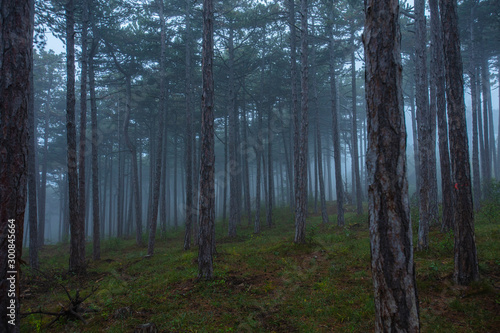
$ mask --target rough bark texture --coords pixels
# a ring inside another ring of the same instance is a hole
[[[300,122],[299,113],[300,113],[298,101],[297,76],[296,45],[296,39],[295,0],[288,0],[288,12],[289,18],[288,23],[290,31],[290,62],[291,86],[292,108],[291,113],[292,113],[294,129],[293,138],[293,173],[294,195],[294,212],[296,211],[297,201],[297,190],[299,174],[299,166],[298,168],[299,160],[299,152]]]
[[[333,32],[333,27],[331,23],[328,25],[329,43],[329,54],[330,84],[332,119],[332,133],[334,153],[335,178],[336,186],[337,214],[337,226],[345,226],[344,209],[344,194],[341,167],[340,137],[338,120],[337,97],[336,85],[335,64],[335,56]],[[330,23],[333,22],[333,6],[330,11]]]
[[[214,228],[215,218],[215,198],[214,175],[215,158],[214,153],[214,92],[213,69],[213,25],[214,21],[213,0],[203,0],[203,33],[202,56],[202,75],[203,81],[202,100],[201,149],[200,172],[199,229],[199,242],[198,263],[199,269],[198,278],[204,280],[209,280],[213,278],[213,256],[215,248]]]
[[[85,240],[83,219],[80,219],[79,199],[77,162],[76,139],[75,106],[75,72],[74,23],[74,4],[73,0],[69,0],[66,5],[66,35],[67,39],[66,46],[67,68],[67,111],[66,115],[68,148],[67,149],[68,175],[69,211],[70,233],[70,248],[69,271],[79,273],[85,271]]]
[[[29,76],[32,64],[32,45],[30,24],[31,14],[30,1],[4,0],[1,2],[0,23],[0,148],[0,276],[0,332],[19,332],[20,314],[19,284],[20,274],[20,263],[23,245],[23,229],[27,190],[28,122],[28,109],[30,86]],[[8,321],[12,319],[7,316],[7,307],[15,300],[15,321],[12,326]],[[9,297],[10,282],[7,278],[15,277],[15,297]],[[15,253],[14,263],[8,261],[8,247],[14,245]],[[15,227],[14,237],[8,232],[10,224]],[[16,273],[7,273],[12,270]]]
[[[83,240],[85,242],[86,198],[86,164],[85,160],[86,152],[87,107],[87,85],[88,63],[88,44],[87,40],[88,36],[88,0],[82,0],[82,18],[81,44],[82,52],[81,50],[80,94],[80,128],[78,165],[79,169],[78,178],[78,188],[79,212],[80,224],[84,233]]]
[[[435,86],[435,98],[433,101],[436,106],[436,111],[438,122],[439,151],[441,175],[442,197],[442,205],[443,215],[441,223],[441,229],[444,233],[453,228],[453,190],[451,178],[451,169],[448,142],[448,130],[446,112],[445,79],[444,71],[441,21],[440,20],[438,6],[438,0],[429,0],[431,27],[431,84]]]
[[[295,216],[295,234],[294,243],[306,243],[305,232],[307,209],[307,164],[308,160],[307,156],[308,140],[308,49],[307,0],[301,0],[301,77],[301,111],[300,128],[298,144],[298,156],[296,193],[295,194],[296,199]]]
[[[417,113],[418,135],[418,143],[420,163],[419,166],[421,178],[419,182],[419,217],[418,240],[418,249],[421,250],[427,249],[429,245],[429,227],[431,220],[430,185],[430,174],[429,170],[430,158],[430,119],[427,76],[426,35],[425,4],[425,0],[415,0],[416,47],[415,48],[416,60],[415,64],[416,72],[416,99]]]
[[[185,73],[186,77],[186,102],[186,128],[185,139],[186,187],[186,223],[186,228],[184,240],[184,249],[187,250],[191,248],[191,234],[194,210],[193,203],[193,155],[192,151],[193,143],[193,117],[192,98],[191,67],[191,23],[190,16],[191,2],[186,0],[186,12],[185,16],[186,24],[186,42],[185,49],[186,53],[185,57],[186,65],[186,69]]]
[[[473,192],[474,208],[476,211],[480,209],[481,193],[481,186],[480,171],[479,154],[478,121],[477,102],[478,104],[476,81],[476,77],[475,73],[476,69],[474,64],[475,62],[474,28],[473,22],[475,17],[475,6],[471,6],[471,13],[470,36],[470,60],[469,73],[471,89],[471,105],[473,122],[472,125],[472,141],[473,149],[472,147],[473,179]]]
[[[402,78],[402,71],[400,54],[399,5],[397,0],[367,0],[365,9],[366,17],[364,35],[366,66],[366,93],[368,128],[368,144],[367,167],[369,179],[369,213],[371,248],[371,264],[375,295],[375,332],[419,332],[419,313],[414,270],[411,223],[409,214],[408,185],[406,175],[406,131],[404,119],[403,99],[401,86]]]
[[[164,8],[163,0],[158,0],[157,3],[159,11],[160,25],[160,94],[158,118],[157,141],[157,154],[156,159],[153,195],[152,209],[152,213],[150,225],[148,245],[148,255],[151,256],[154,254],[155,240],[157,226],[160,190],[162,175],[162,164],[163,144],[164,122],[165,105],[166,95],[166,72],[165,70],[166,38]]]
[[[460,41],[458,31],[458,19],[456,9],[456,0],[439,0],[441,19],[443,26],[443,46],[445,58],[447,96],[450,148],[454,189],[456,201],[454,218],[455,218],[454,232],[455,236],[455,259],[454,280],[461,285],[466,285],[479,279],[477,255],[474,232],[474,220],[471,187],[468,143],[465,114],[464,89],[460,48]]]
[[[94,20],[92,0],[87,0],[91,9],[91,26],[93,33],[92,47],[89,57],[89,88],[91,108],[92,160],[92,191],[93,233],[93,260],[100,260],[100,242],[101,232],[99,192],[99,168],[98,155],[99,143],[97,120],[97,106],[95,86],[95,72],[94,57],[97,52],[98,44],[99,43],[96,37],[96,32]],[[105,201],[102,205],[105,206]]]
[[[351,81],[352,115],[352,157],[354,172],[354,177],[353,177],[355,185],[353,188],[355,188],[356,202],[356,207],[357,214],[363,214],[362,199],[362,195],[360,175],[358,144],[357,116],[356,79],[355,52],[354,48],[351,52]],[[354,38],[354,29],[351,32],[351,42],[354,47]]]
[[[28,183],[29,229],[29,264],[31,268],[38,269],[39,267],[38,250],[38,220],[37,215],[38,211],[37,202],[37,176],[36,153],[37,141],[34,101],[33,68],[33,59],[31,59],[29,79],[29,99],[28,122],[29,139],[28,146]],[[30,22],[31,38],[33,38],[34,18],[34,1],[30,1]]]

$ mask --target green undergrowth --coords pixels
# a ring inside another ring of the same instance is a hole
[[[146,258],[146,248],[136,246],[134,240],[109,239],[102,242],[102,259],[98,261],[89,260],[86,275],[77,277],[66,273],[69,250],[67,245],[46,246],[41,253],[41,275],[24,268],[21,290],[23,313],[40,310],[48,312],[57,312],[69,302],[62,285],[73,295],[79,290],[81,297],[91,293],[93,287],[99,287],[83,304],[83,308],[94,311],[83,314],[86,323],[62,318],[48,328],[54,317],[40,314],[30,315],[22,320],[22,332],[131,332],[140,324],[154,322],[160,332],[369,332],[374,330],[374,304],[370,265],[370,247],[367,215],[356,216],[353,207],[347,207],[345,227],[336,227],[336,214],[329,215],[330,223],[323,225],[319,214],[311,214],[307,220],[307,242],[303,245],[294,244],[294,220],[288,209],[277,209],[273,212],[274,226],[269,228],[263,215],[261,233],[256,235],[244,219],[238,229],[239,236],[234,239],[226,237],[227,222],[217,221],[217,255],[214,260],[214,280],[206,282],[197,282],[197,247],[183,251],[183,230],[172,230],[158,237],[154,257]],[[453,284],[453,234],[441,234],[437,227],[431,229],[429,250],[415,253],[422,332],[500,332],[500,231],[499,216],[492,218],[490,209],[487,214],[478,213],[476,217],[476,238],[480,263],[481,280],[468,287],[460,287]],[[334,211],[334,203],[329,202],[329,212]]]

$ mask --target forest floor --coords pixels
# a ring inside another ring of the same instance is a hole
[[[234,239],[226,238],[223,222],[217,224],[217,255],[214,261],[215,280],[197,283],[197,248],[187,251],[182,250],[183,230],[179,228],[157,238],[155,256],[146,259],[147,248],[136,247],[134,240],[109,239],[102,242],[102,260],[89,262],[86,276],[77,277],[67,273],[69,245],[45,246],[40,255],[42,276],[24,267],[21,287],[22,313],[33,311],[58,312],[70,303],[62,284],[73,298],[79,289],[81,298],[91,293],[93,287],[99,287],[81,306],[89,312],[81,315],[86,323],[62,317],[49,327],[55,316],[35,314],[22,318],[22,332],[133,332],[138,325],[154,322],[160,332],[370,332],[374,330],[374,306],[370,264],[370,247],[367,215],[357,216],[352,207],[346,215],[346,224],[344,228],[337,227],[333,201],[329,202],[330,224],[323,225],[319,214],[312,214],[307,220],[307,245],[293,244],[294,222],[288,209],[278,209],[273,213],[275,225],[255,236],[245,220],[238,230],[239,236]],[[456,286],[453,282],[453,234],[441,234],[438,227],[431,228],[429,251],[415,252],[416,270],[422,332],[500,332],[500,207],[486,206],[476,216],[476,236],[481,280],[467,287]],[[416,209],[412,209],[414,236],[416,232]],[[87,255],[91,258],[91,243]]]

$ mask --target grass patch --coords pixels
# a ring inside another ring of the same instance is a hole
[[[353,207],[347,207],[345,228],[336,227],[335,203],[329,203],[330,224],[322,225],[320,216],[312,214],[307,220],[307,242],[303,245],[293,244],[294,222],[288,209],[276,209],[273,215],[275,224],[272,228],[263,227],[261,234],[253,235],[253,226],[240,225],[237,239],[227,238],[222,222],[217,223],[217,255],[214,262],[216,279],[206,282],[197,282],[197,248],[183,252],[183,230],[173,230],[159,237],[154,257],[145,259],[146,249],[137,247],[134,240],[111,239],[102,242],[102,261],[89,261],[87,276],[77,277],[66,273],[68,260],[68,245],[46,246],[41,252],[41,269],[51,278],[44,278],[25,269],[21,283],[22,312],[39,310],[58,312],[67,299],[59,283],[67,286],[74,293],[78,288],[84,295],[98,284],[99,290],[85,302],[85,307],[98,310],[84,315],[86,323],[61,320],[49,328],[47,324],[53,319],[49,316],[33,315],[22,320],[22,332],[132,332],[136,326],[153,321],[162,332],[373,332],[374,312],[373,291],[370,268],[370,249],[367,215],[357,216]],[[482,281],[467,287],[457,287],[452,283],[453,265],[453,234],[443,234],[432,228],[430,235],[430,251],[415,252],[422,332],[489,332],[500,331],[500,245],[500,231],[497,220],[491,218],[491,209],[484,215],[476,214],[476,236]]]

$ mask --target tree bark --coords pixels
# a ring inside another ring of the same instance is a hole
[[[299,149],[300,127],[300,120],[299,115],[300,113],[298,101],[297,75],[296,44],[296,31],[295,8],[295,0],[288,0],[288,23],[290,31],[290,62],[291,86],[292,108],[291,112],[293,116],[294,133],[293,134],[293,162],[294,206],[294,212],[297,213],[297,199],[298,201],[297,192],[298,180],[300,176],[299,169]]]
[[[93,223],[93,260],[100,260],[100,244],[101,230],[99,192],[99,175],[98,156],[99,142],[97,121],[97,108],[95,86],[95,74],[94,57],[97,51],[99,41],[96,39],[96,33],[92,0],[86,0],[91,11],[91,22],[93,34],[92,46],[89,58],[89,85],[91,109],[92,155],[92,201]]]
[[[272,227],[273,223],[273,214],[274,192],[274,179],[272,153],[272,145],[273,135],[271,127],[272,110],[269,108],[267,123],[267,131],[268,165],[268,201],[266,218],[268,227]]]
[[[39,269],[38,249],[38,231],[37,226],[38,222],[37,215],[38,211],[37,202],[37,180],[36,151],[37,143],[35,113],[34,99],[33,68],[33,58],[30,59],[29,86],[28,122],[29,139],[28,144],[28,154],[27,158],[28,166],[28,182],[29,230],[29,266],[34,269]],[[30,1],[30,38],[33,39],[34,25],[34,1]]]
[[[52,93],[53,73],[49,71],[48,76],[49,86],[47,92],[47,96],[45,112],[44,119],[44,141],[43,154],[42,171],[40,184],[38,209],[39,209],[38,218],[38,247],[41,248],[43,247],[45,238],[45,223],[46,201],[47,176],[48,160],[48,139],[50,119],[50,114],[52,97]]]
[[[295,228],[296,226],[294,243],[306,243],[305,232],[307,209],[307,165],[308,155],[307,151],[308,145],[308,37],[308,26],[307,21],[308,17],[307,8],[307,0],[301,0],[301,77],[301,113],[298,154],[298,176],[295,195],[296,199]]]
[[[419,313],[413,257],[412,234],[408,196],[408,185],[406,175],[406,132],[401,84],[402,80],[402,70],[400,54],[399,5],[398,0],[368,0],[365,9],[366,17],[364,35],[366,66],[366,94],[368,125],[368,141],[367,168],[369,179],[369,221],[370,225],[372,277],[375,291],[375,332],[397,331],[402,332],[419,332]]]
[[[415,0],[416,47],[415,48],[416,60],[415,64],[416,76],[416,95],[419,155],[420,161],[419,168],[421,176],[418,189],[419,193],[419,217],[418,240],[418,250],[426,250],[429,246],[429,227],[432,219],[431,212],[430,189],[431,185],[430,178],[430,137],[431,133],[430,128],[430,117],[428,91],[427,71],[426,38],[425,0]]]
[[[318,101],[317,80],[316,72],[314,69],[311,74],[314,104],[315,111],[316,133],[316,161],[317,167],[316,171],[318,175],[319,187],[319,198],[321,208],[322,222],[325,223],[329,223],[326,205],[325,189],[323,169],[323,165],[322,146],[321,137],[319,109]],[[313,44],[311,52],[311,56],[313,64],[313,68],[316,68],[316,49]]]
[[[199,229],[200,227],[199,240],[198,265],[199,269],[198,278],[204,280],[209,280],[213,278],[213,256],[215,248],[214,228],[215,214],[215,210],[214,166],[215,162],[214,151],[214,106],[213,53],[213,29],[214,13],[212,0],[203,0],[203,31],[202,54],[202,76],[203,80],[202,101],[202,120],[200,174],[200,202]]]
[[[191,13],[191,2],[186,0],[186,11],[185,18],[186,22],[185,59],[186,63],[185,74],[186,80],[185,84],[186,94],[186,130],[185,139],[186,187],[186,203],[185,207],[186,223],[185,221],[186,228],[184,240],[184,250],[190,249],[191,245],[191,238],[193,217],[194,213],[193,200],[193,155],[192,151],[193,143],[193,110],[192,106],[191,59],[191,21],[190,17]]]
[[[343,183],[341,169],[340,133],[339,130],[338,118],[337,97],[336,79],[335,70],[335,52],[334,47],[333,26],[331,22],[333,22],[333,6],[330,10],[330,22],[327,26],[329,42],[329,59],[330,81],[331,106],[332,114],[332,134],[334,154],[335,181],[336,183],[337,217],[337,225],[341,227],[345,225],[344,210],[344,196]]]
[[[87,113],[87,95],[88,55],[88,44],[87,40],[88,36],[88,0],[82,0],[82,26],[81,39],[82,43],[81,58],[80,95],[80,129],[78,167],[79,167],[78,176],[78,183],[79,217],[83,235],[83,250],[84,252],[85,240],[85,235],[86,231],[85,224],[87,214],[86,209],[87,206],[86,201],[86,164],[85,160],[86,152],[86,143]]]
[[[66,5],[66,36],[67,40],[66,44],[67,64],[67,112],[66,116],[68,149],[67,147],[69,204],[70,238],[70,248],[69,271],[74,272],[79,274],[85,271],[85,238],[83,221],[80,217],[77,161],[76,136],[75,111],[75,74],[74,23],[74,0],[69,0]]]
[[[234,47],[233,43],[234,33],[232,25],[230,21],[229,27],[228,54],[229,52],[228,69],[228,81],[229,99],[228,104],[229,138],[229,181],[230,185],[229,204],[229,211],[228,234],[229,237],[236,237],[237,233],[237,227],[240,223],[238,211],[241,204],[241,199],[238,194],[238,187],[240,168],[238,161],[237,142],[237,116],[235,104],[234,66]]]
[[[477,212],[480,208],[481,194],[481,186],[480,171],[479,154],[478,121],[477,102],[478,104],[476,81],[475,52],[475,43],[474,39],[475,35],[474,31],[475,7],[475,3],[471,8],[470,40],[470,50],[469,73],[471,89],[471,103],[473,123],[472,134],[472,141],[473,149],[472,147],[473,181],[474,208]]]
[[[354,47],[351,51],[351,76],[352,120],[352,134],[351,132],[352,140],[352,157],[354,169],[354,175],[353,180],[355,184],[354,189],[355,187],[356,203],[356,210],[358,215],[363,214],[362,199],[362,190],[360,176],[358,145],[357,114],[357,108],[356,95],[357,91],[356,86],[356,78],[355,55],[355,51]],[[351,30],[351,45],[355,46],[354,35],[354,30]],[[353,195],[354,198],[354,192]]]
[[[1,149],[0,156],[0,232],[2,236],[0,240],[0,282],[0,306],[1,310],[0,331],[5,332],[20,332],[20,293],[19,284],[23,243],[24,219],[27,195],[27,160],[29,135],[28,130],[28,119],[30,92],[30,75],[33,55],[31,21],[33,6],[29,1],[5,0],[1,2],[0,25],[0,145]],[[14,295],[11,294],[11,281],[14,281],[15,289]],[[14,259],[9,258],[8,254],[14,252]],[[8,317],[11,310],[15,318]],[[14,310],[10,309],[12,303]]]
[[[474,219],[470,175],[469,154],[465,115],[464,88],[462,70],[462,62],[460,50],[460,41],[458,31],[458,20],[455,0],[439,0],[441,19],[443,26],[443,48],[445,59],[448,114],[451,162],[456,203],[454,216],[455,220],[454,232],[455,236],[455,259],[454,280],[461,285],[466,285],[479,279],[477,255],[474,232]]]
[[[431,83],[435,88],[436,95],[433,100],[435,104],[438,123],[439,149],[441,176],[442,198],[442,205],[443,215],[441,225],[442,232],[446,232],[453,228],[453,207],[454,203],[453,196],[453,190],[451,178],[451,169],[448,142],[448,130],[446,112],[445,79],[443,57],[443,49],[442,32],[437,0],[429,0],[431,25]]]
[[[148,255],[152,256],[154,252],[156,234],[158,215],[159,200],[162,175],[162,165],[163,143],[164,121],[166,94],[166,66],[165,62],[166,46],[165,15],[164,17],[164,4],[163,0],[158,0],[157,3],[159,11],[160,25],[160,95],[158,121],[157,138],[157,151],[155,171],[151,220],[149,233],[148,248]]]

